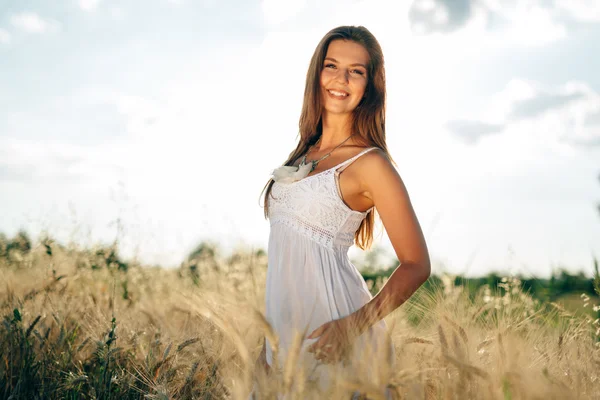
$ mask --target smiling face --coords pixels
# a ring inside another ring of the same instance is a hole
[[[329,44],[320,77],[321,91],[323,110],[323,115],[329,114],[351,114],[363,98],[368,83],[367,69],[369,62],[369,54],[363,46],[353,41],[337,39]]]

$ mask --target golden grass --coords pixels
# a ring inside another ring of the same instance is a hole
[[[109,268],[91,269],[90,252],[55,249],[51,257],[39,248],[11,262],[1,260],[0,310],[3,320],[0,342],[0,398],[36,396],[46,398],[246,399],[254,384],[263,399],[286,393],[289,399],[348,398],[357,391],[371,399],[385,398],[385,394],[400,399],[600,399],[600,355],[598,321],[570,313],[557,304],[540,304],[521,291],[518,280],[507,278],[503,284],[507,292],[501,296],[491,287],[472,295],[448,283],[434,291],[421,290],[387,319],[396,353],[393,370],[383,360],[363,359],[364,374],[337,377],[329,392],[323,392],[309,379],[310,373],[299,368],[297,351],[269,377],[253,370],[265,334],[277,351],[277,338],[263,315],[266,256],[243,252],[229,263],[200,265],[193,280],[186,265],[176,270],[130,266],[127,272]]]

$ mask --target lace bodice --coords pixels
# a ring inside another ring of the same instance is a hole
[[[361,212],[350,209],[342,199],[338,183],[339,173],[359,157],[376,148],[367,148],[355,156],[333,167],[292,183],[274,183],[269,198],[269,218],[271,227],[277,224],[283,224],[290,228],[324,246],[330,248],[337,246],[349,247],[353,245],[354,234],[369,211]]]

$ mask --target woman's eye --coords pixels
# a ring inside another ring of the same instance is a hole
[[[364,75],[364,72],[361,70],[356,70],[356,69],[351,72],[353,72],[360,75]]]
[[[333,64],[327,64],[326,63],[325,68],[335,68],[335,65]]]

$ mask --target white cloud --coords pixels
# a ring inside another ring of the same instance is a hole
[[[545,25],[563,26],[557,22],[563,20],[567,16],[581,22],[596,22],[600,21],[600,3],[596,0],[554,0],[550,2],[543,0],[483,0],[483,3],[488,10],[512,22],[517,20],[522,26],[530,16],[534,24],[531,29],[538,29],[540,24]]]
[[[267,24],[272,25],[278,25],[292,18],[304,9],[306,5],[306,0],[290,0],[286,1],[276,0],[263,0],[261,4],[264,18]]]
[[[600,111],[600,94],[583,82],[570,82],[560,85],[546,85],[536,82],[515,79],[510,82],[505,89],[491,97],[487,109],[481,114],[481,118],[470,125],[460,124],[460,120],[451,121],[448,126],[451,132],[459,137],[471,139],[470,143],[478,143],[477,138],[489,138],[494,141],[503,139],[492,138],[492,135],[498,136],[505,135],[507,143],[515,140],[520,143],[519,148],[535,154],[540,148],[563,153],[573,154],[579,151],[582,145],[596,147],[600,145],[600,128],[587,122]],[[503,128],[491,131],[486,128],[491,121]]]
[[[101,1],[102,0],[79,0],[79,5],[81,9],[88,12],[95,11]]]
[[[64,141],[23,139],[14,137],[0,137],[0,179],[9,181],[16,179],[21,181],[38,183],[43,181],[53,184],[58,184],[76,180],[79,184],[92,185],[98,185],[114,179],[115,172],[119,167],[110,164],[110,158],[105,153],[105,149],[75,145]]]
[[[34,12],[24,12],[22,13],[11,16],[10,20],[13,26],[29,33],[40,33],[55,32],[60,29],[60,24],[56,21],[49,19],[44,19]]]
[[[0,28],[0,44],[9,44],[11,41],[11,36],[9,32],[5,30]]]
[[[570,14],[575,19],[586,22],[600,22],[600,2],[596,0],[556,0],[556,6],[558,9],[563,10]]]
[[[435,1],[431,0],[421,0],[423,1],[418,1],[414,3],[413,7],[414,7],[420,11],[425,12],[433,11],[436,9],[436,5]]]
[[[564,16],[566,7],[578,14],[597,13],[591,3],[585,7],[576,2],[572,3],[564,0],[565,5],[562,10],[559,5],[549,6],[546,2],[538,0],[468,0],[453,2],[445,0],[422,0],[414,2],[410,10],[409,15],[413,32],[419,34],[453,36],[468,36],[471,43],[483,42],[487,49],[491,44],[495,47],[539,46],[554,42],[567,36],[567,28],[564,23]]]
[[[518,6],[513,8],[509,7],[502,8],[501,15],[510,21],[510,26],[506,31],[502,32],[502,36],[514,43],[521,43],[532,46],[548,44],[563,38],[568,34],[565,26],[555,20],[553,10],[537,6],[523,6],[520,2]]]
[[[587,126],[585,122],[587,118],[600,110],[600,94],[584,83],[575,81],[555,86],[533,85],[534,96],[529,101],[513,103],[513,115],[518,114],[518,108],[524,108],[521,116],[531,115],[527,123],[532,125],[532,132],[540,142],[554,144],[554,148],[563,148],[568,147],[575,149],[582,145],[600,144],[600,132]]]
[[[125,17],[125,12],[122,8],[118,7],[113,7],[110,9],[110,13],[113,20],[119,21],[124,19]]]
[[[520,2],[511,7],[504,4],[496,9],[476,6],[471,19],[459,33],[463,37],[473,45],[486,48],[490,45],[499,48],[529,47],[546,45],[566,37],[567,31],[565,26],[555,20],[553,12],[549,9],[533,5],[528,6]],[[487,27],[492,16],[492,12],[496,14],[495,18],[505,19],[506,23],[493,29]]]

